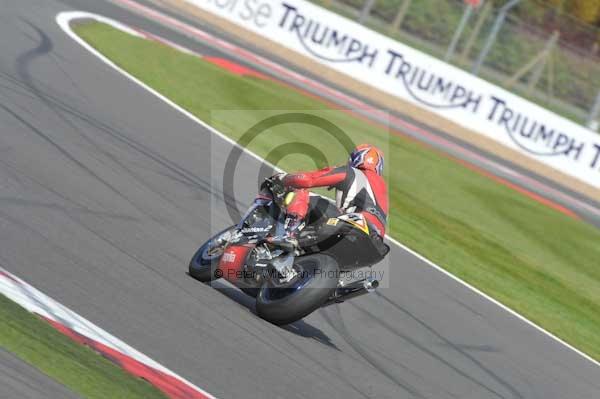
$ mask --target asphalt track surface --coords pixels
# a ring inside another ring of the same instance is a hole
[[[585,196],[546,178],[487,152],[442,131],[433,129],[415,120],[409,115],[396,110],[386,110],[383,117],[378,117],[371,112],[358,109],[355,103],[333,95],[299,81],[292,76],[286,76],[221,46],[195,40],[192,34],[184,32],[184,35],[178,35],[176,42],[204,55],[222,57],[230,59],[323,98],[345,109],[353,109],[364,116],[416,139],[455,157],[466,161],[479,168],[525,189],[564,206],[573,211],[586,221],[600,228],[600,202]],[[199,24],[197,20],[179,10],[167,5],[161,0],[135,0],[141,6],[158,11],[162,14],[171,17],[223,39],[255,54],[274,61],[285,68],[336,90],[343,95],[363,103],[369,108],[378,109],[378,105],[354,93],[348,93],[342,88],[325,81],[312,71],[298,68],[284,59],[270,55],[250,41],[245,41],[205,24]],[[112,2],[130,9],[125,3],[130,0],[112,0]],[[167,37],[173,37],[171,32]],[[141,10],[136,11],[143,14]]]
[[[75,399],[80,398],[65,387],[52,380],[39,371],[12,354],[0,348],[0,397],[7,399],[44,399],[48,398]]]
[[[96,12],[177,41],[177,34],[102,1],[2,1],[0,5],[0,265],[197,385],[221,398],[595,398],[600,396],[600,368],[399,248],[392,249],[386,286],[379,293],[319,311],[294,325],[279,329],[257,318],[244,296],[219,284],[220,290],[199,284],[185,274],[188,261],[195,249],[213,231],[228,222],[221,214],[223,195],[218,189],[225,156],[232,147],[104,64],[64,34],[53,20],[58,12],[73,9]],[[242,156],[236,187],[240,203],[248,202],[256,188],[257,161]]]

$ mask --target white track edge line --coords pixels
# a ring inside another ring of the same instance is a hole
[[[71,309],[40,291],[19,277],[0,267],[0,293],[28,311],[56,322],[74,332],[106,346],[132,359],[158,371],[177,379],[191,388],[210,399],[217,399],[214,395],[210,394],[151,358],[77,313]]]
[[[133,10],[137,13],[194,40],[205,38],[210,38],[221,46],[238,59],[244,57],[240,55],[239,51],[246,53],[250,51],[225,41],[215,36],[161,12],[138,3],[134,0],[106,0],[129,11]],[[572,210],[580,208],[597,216],[600,215],[600,209],[585,202],[571,195],[558,190],[550,186],[542,184],[522,173],[465,149],[448,143],[449,148],[453,148],[466,156],[469,162],[480,162],[507,174],[519,178],[519,184],[527,189],[528,185],[535,185],[545,197],[554,195],[560,198],[559,202],[563,202],[563,205]],[[250,64],[256,66],[257,60],[259,66],[270,68],[271,72],[282,73],[314,88],[319,88],[342,100],[359,108],[373,108],[368,104],[312,79],[300,75],[296,72],[285,67],[260,55],[253,54],[255,61],[250,61]],[[394,117],[405,130],[411,132],[408,136],[412,136],[416,132],[419,136],[424,129],[417,126],[406,119]],[[161,20],[152,19],[153,16],[159,16]],[[419,140],[424,143],[428,143],[428,140]],[[395,126],[399,131],[404,129]],[[496,173],[483,167],[486,170]],[[214,43],[209,43],[210,47]]]
[[[284,171],[277,167],[248,149],[242,146],[227,136],[195,116],[149,86],[139,80],[115,64],[78,36],[71,30],[69,24],[72,19],[89,18],[104,21],[118,28],[119,23],[115,26],[116,21],[91,13],[74,11],[72,12],[62,12],[57,15],[56,21],[66,34],[97,57],[117,71],[192,120],[257,160],[270,166],[279,171]],[[514,310],[495,299],[463,280],[459,277],[451,273],[427,258],[386,234],[387,239],[401,249],[405,251],[472,291],[498,306],[507,312],[589,361],[595,365],[600,367],[600,362],[548,331]]]

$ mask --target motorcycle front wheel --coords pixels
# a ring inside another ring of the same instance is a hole
[[[296,258],[294,262],[294,268],[298,274],[289,284],[279,285],[267,281],[261,288],[256,299],[256,309],[258,316],[276,325],[284,325],[292,323],[305,317],[322,306],[336,290],[339,279],[338,267],[337,263],[332,257],[322,254],[313,254]]]
[[[222,231],[213,237],[199,248],[191,259],[189,266],[189,275],[202,282],[209,282],[217,279],[214,275],[214,271],[218,264],[224,249],[216,245],[219,237],[234,228],[234,225]]]

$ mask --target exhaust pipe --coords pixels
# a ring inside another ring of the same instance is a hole
[[[378,280],[370,278],[366,279],[353,282],[346,286],[340,287],[337,288],[333,296],[328,299],[322,307],[328,306],[333,304],[340,303],[350,299],[370,293],[374,292],[378,288],[379,284]]]
[[[363,281],[363,286],[368,293],[372,293],[373,292],[377,289],[379,285],[379,281],[374,279],[367,279]]]

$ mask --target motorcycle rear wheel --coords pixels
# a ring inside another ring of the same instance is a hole
[[[339,277],[337,262],[332,257],[322,254],[312,254],[295,259],[294,267],[301,270],[302,275],[289,286],[280,287],[268,282],[262,286],[256,299],[256,309],[258,316],[276,325],[284,325],[292,323],[305,317],[319,308],[324,304],[337,288]]]

